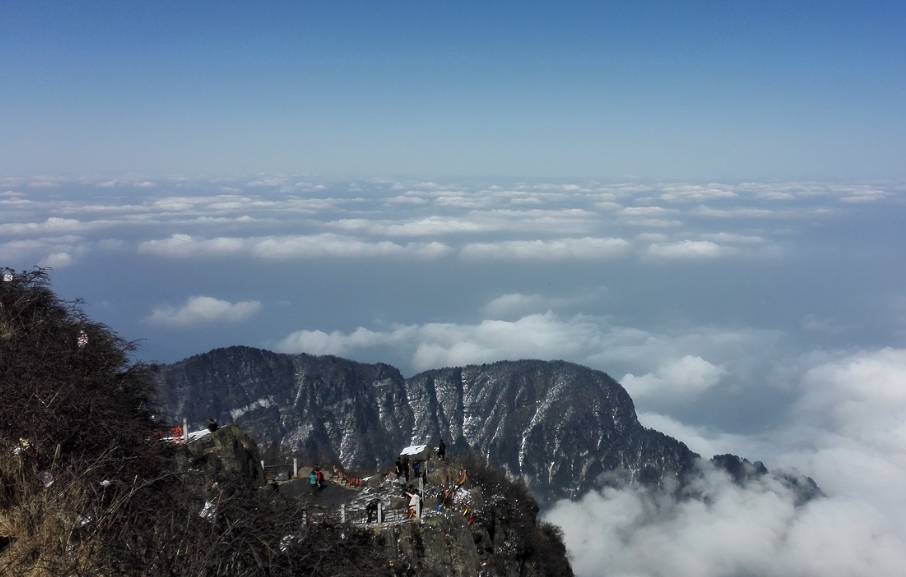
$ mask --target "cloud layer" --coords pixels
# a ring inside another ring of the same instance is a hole
[[[664,493],[609,489],[590,493],[577,502],[561,501],[545,517],[564,529],[573,567],[578,576],[721,577],[736,575],[757,575],[767,577],[786,577],[792,575],[838,577],[867,576],[893,577],[900,574],[906,559],[906,549],[895,520],[863,502],[840,499],[821,499],[798,508],[788,489],[766,480],[743,489],[719,472],[711,471],[694,488],[707,498],[678,501]]]
[[[906,558],[906,499],[901,490],[906,482],[906,428],[906,349],[881,349],[817,359],[812,356],[798,383],[792,418],[779,428],[765,432],[760,439],[698,431],[663,418],[642,418],[688,440],[693,448],[767,452],[770,467],[793,466],[815,477],[829,496],[795,507],[795,498],[785,488],[767,479],[742,489],[718,471],[709,471],[696,488],[708,499],[676,500],[666,493],[627,489],[592,492],[578,502],[560,501],[546,517],[563,528],[578,576],[601,575],[699,577],[734,575],[790,576],[798,575],[894,577],[901,574]]]
[[[629,375],[633,385],[640,390],[640,397],[687,398],[715,386],[725,373],[724,369],[704,359],[710,357],[730,361],[741,352],[756,346],[768,351],[776,345],[778,335],[769,331],[702,327],[656,332],[619,325],[606,318],[577,314],[565,316],[549,308],[571,301],[547,299],[539,295],[506,294],[491,300],[484,309],[500,313],[523,312],[510,319],[487,318],[475,323],[444,323],[434,322],[376,328],[359,327],[351,331],[327,331],[311,328],[294,331],[278,342],[278,350],[289,353],[329,354],[355,356],[369,350],[391,348],[398,354],[407,356],[408,368],[418,370],[438,367],[530,358],[547,360],[564,359],[611,371],[619,367],[651,367],[652,363],[662,362],[657,372],[640,376]],[[533,308],[542,312],[527,312]]]
[[[424,259],[433,259],[445,256],[450,252],[449,247],[439,242],[398,244],[390,241],[371,242],[334,234],[326,233],[315,235],[298,235],[242,238],[234,237],[199,238],[186,234],[175,234],[166,239],[144,241],[137,249],[141,253],[173,258],[192,259],[240,255],[275,260],[314,258],[356,258],[379,257],[402,257],[409,256]]]
[[[828,219],[869,206],[898,203],[900,190],[864,185],[789,183],[700,184],[692,183],[533,183],[481,184],[368,181],[331,184],[292,176],[245,179],[122,179],[0,178],[4,215],[0,219],[0,245],[22,237],[43,237],[78,234],[96,242],[95,234],[129,241],[140,255],[183,259],[188,251],[196,260],[232,254],[275,261],[297,258],[414,258],[429,260],[457,254],[465,262],[496,261],[500,262],[607,261],[637,255],[654,264],[670,261],[706,261],[781,254],[790,236],[771,233],[771,224]],[[47,255],[21,253],[22,262],[32,265]],[[58,191],[76,189],[82,201]],[[658,231],[656,240],[645,240],[650,231]]]
[[[531,260],[546,261],[569,260],[603,260],[626,256],[630,251],[630,243],[620,238],[600,238],[584,237],[582,238],[567,238],[548,240],[503,241],[494,243],[471,243],[464,246],[461,252],[463,258],[473,260]]]
[[[637,376],[630,373],[624,375],[621,381],[634,399],[648,399],[657,403],[670,402],[694,402],[697,397],[717,385],[726,374],[725,370],[698,356],[686,355],[681,358],[663,365],[655,372]]]
[[[764,484],[743,492],[715,473],[706,475],[710,503],[672,502],[665,495],[610,491],[589,496],[580,506],[561,505],[568,541],[582,574],[645,575],[885,575],[901,561],[904,471],[903,347],[906,343],[906,277],[900,264],[906,206],[903,185],[778,182],[443,181],[372,179],[340,182],[295,175],[258,175],[248,178],[0,178],[0,266],[54,266],[54,281],[67,298],[85,297],[88,309],[132,339],[142,339],[141,359],[171,361],[218,346],[240,344],[395,362],[407,373],[432,367],[532,357],[576,361],[620,377],[632,395],[643,423],[677,436],[704,455],[731,451],[781,467],[798,467],[815,477],[831,497],[799,511],[780,487]],[[204,295],[147,309],[176,284],[180,295],[244,294],[239,302]],[[264,315],[262,302],[274,302],[281,314]],[[242,321],[242,332],[209,329]]]
[[[164,327],[181,328],[220,323],[230,324],[246,321],[258,313],[262,307],[260,301],[240,301],[234,303],[208,296],[194,296],[189,298],[180,307],[164,306],[155,308],[146,319],[149,324]]]

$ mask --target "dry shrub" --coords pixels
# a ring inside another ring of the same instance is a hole
[[[329,523],[305,524],[302,510],[239,483],[212,485],[210,478],[177,469],[173,448],[160,441],[164,428],[153,418],[155,390],[144,366],[129,363],[131,346],[103,326],[87,319],[76,303],[59,301],[50,289],[46,272],[38,269],[17,274],[11,282],[0,281],[0,575],[99,577],[129,575],[177,576],[330,575],[390,575],[388,559],[374,545],[371,533]],[[210,515],[200,515],[207,501],[212,503]]]

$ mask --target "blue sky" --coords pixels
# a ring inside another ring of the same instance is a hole
[[[901,102],[906,100],[906,11],[901,3],[768,2],[496,3],[388,2],[271,3],[195,2],[120,3],[4,2],[0,8],[0,171],[8,175],[51,173],[232,174],[276,171],[340,177],[384,175],[729,178],[891,179],[903,177],[906,123]]]

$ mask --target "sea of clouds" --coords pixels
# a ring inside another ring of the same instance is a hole
[[[705,457],[726,451],[813,476],[827,496],[799,507],[786,488],[768,478],[743,488],[709,468],[695,487],[709,498],[677,500],[662,492],[608,489],[553,506],[545,517],[561,526],[579,576],[900,576],[906,566],[906,301],[906,274],[902,266],[904,186],[896,183],[715,183],[564,181],[436,182],[384,179],[338,182],[298,176],[258,176],[251,178],[0,178],[0,267],[50,266],[55,288],[66,298],[84,297],[87,311],[130,339],[141,339],[142,359],[171,361],[218,346],[245,344],[291,353],[336,354],[362,360],[395,362],[406,374],[434,367],[524,358],[566,359],[609,372],[631,392],[642,423],[679,438]]]
[[[663,415],[640,415],[645,423],[684,440],[694,449],[706,455],[728,451],[765,457],[772,467],[803,471],[817,479],[826,495],[798,507],[795,493],[769,478],[741,487],[717,470],[709,470],[695,486],[707,499],[675,499],[665,492],[630,489],[593,491],[577,502],[560,501],[546,515],[547,520],[562,526],[577,575],[638,576],[893,576],[902,574],[906,561],[906,497],[903,492],[906,472],[906,349],[885,349],[840,355],[818,360],[800,375],[791,414],[781,426],[750,436],[732,436],[685,426]]]
[[[265,259],[357,258],[398,258],[549,261],[562,259],[592,261],[626,258],[661,260],[717,259],[733,256],[768,257],[783,252],[786,238],[776,222],[806,222],[834,217],[856,206],[890,202],[899,196],[884,186],[793,183],[682,184],[678,183],[520,183],[496,184],[372,181],[333,183],[286,177],[251,179],[115,179],[13,178],[0,178],[0,203],[4,215],[0,223],[0,254],[19,263],[56,257],[56,267],[68,267],[90,251],[123,247],[114,242],[128,230],[136,252],[161,258],[198,259],[229,256]]]

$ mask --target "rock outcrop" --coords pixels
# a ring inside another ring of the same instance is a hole
[[[425,475],[421,517],[415,520],[406,515],[410,497],[402,491],[416,491],[415,482],[408,487],[394,472],[373,476],[363,485],[353,487],[329,484],[323,489],[289,493],[284,489],[295,482],[284,483],[276,494],[302,502],[314,519],[336,518],[339,510],[352,527],[367,529],[375,535],[375,542],[382,554],[390,560],[397,574],[454,577],[492,576],[511,577],[572,576],[560,529],[538,520],[538,505],[522,483],[510,481],[502,471],[473,457],[454,461],[432,460]]]
[[[177,463],[182,470],[200,473],[207,479],[214,482],[227,481],[251,487],[257,487],[264,483],[264,472],[260,465],[260,456],[255,441],[235,425],[228,425],[194,440],[187,444],[178,446],[181,451],[177,455]]]

